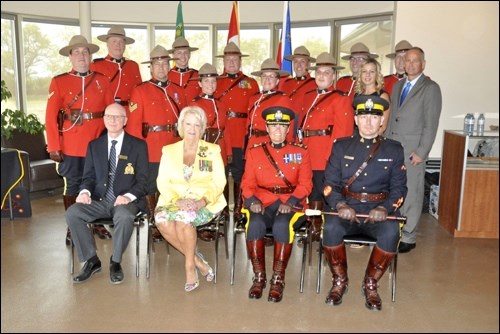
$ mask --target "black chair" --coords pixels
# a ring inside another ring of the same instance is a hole
[[[214,268],[214,285],[217,281],[218,268],[219,248],[219,240],[222,236],[226,239],[225,242],[226,260],[229,257],[227,235],[228,237],[228,227],[224,220],[226,219],[221,211],[208,223],[197,227],[197,231],[208,231],[213,232],[215,236],[213,241],[214,243],[214,251],[215,255]],[[150,263],[151,259],[151,251],[155,252],[154,245],[152,241],[151,227],[155,225],[154,218],[153,216],[149,221],[148,226],[148,239],[147,252],[146,273],[146,277],[149,278],[150,276],[151,267]],[[170,255],[169,245],[167,241],[165,241],[166,245],[167,254]]]
[[[134,220],[134,225],[136,229],[136,277],[139,277],[139,260],[140,238],[140,228],[148,219],[148,214],[141,212],[139,212]],[[98,219],[88,224],[89,228],[93,230],[95,224],[101,224],[108,225],[112,224],[112,219],[105,218],[107,219]],[[74,244],[71,239],[71,246],[70,269],[70,273],[73,274],[74,272]],[[94,235],[94,233],[91,234]],[[94,240],[95,243],[95,237]]]
[[[302,293],[303,291],[307,253],[307,249],[311,247],[312,241],[311,242],[310,224],[303,212],[296,212],[291,220],[291,224],[300,226],[294,230],[294,240],[302,240],[303,245],[299,291]],[[245,214],[247,210],[243,208],[242,211],[244,214],[242,219],[234,223],[233,228],[233,245],[231,255],[230,284],[234,286],[235,260],[236,247],[239,233],[245,235],[247,221],[246,214]],[[268,231],[266,234],[267,237],[272,237],[272,232]],[[299,222],[298,225],[294,223]],[[298,221],[302,221],[302,224]],[[248,259],[248,251],[247,254]]]
[[[356,234],[354,235],[347,235],[343,238],[345,245],[352,244],[359,244],[366,245],[370,247],[370,251],[372,251],[377,242],[377,240],[363,234]],[[393,260],[389,265],[388,272],[390,280],[391,288],[391,298],[392,302],[395,302],[396,290],[396,283],[397,267],[398,253],[397,253]],[[316,292],[319,293],[320,291],[321,278],[322,264],[322,255],[323,251],[322,244],[323,236],[321,233],[320,242],[320,246],[318,254],[318,264],[317,283]],[[401,217],[401,221],[399,219],[400,235],[403,227],[406,222],[406,217]]]

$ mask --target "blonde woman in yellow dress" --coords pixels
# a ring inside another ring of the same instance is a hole
[[[222,194],[226,183],[225,171],[220,148],[217,144],[212,144],[201,139],[207,126],[207,121],[204,110],[195,106],[188,106],[181,111],[178,122],[178,133],[183,140],[163,147],[160,163],[157,184],[160,195],[155,213],[155,222],[160,232],[167,241],[185,256],[185,264],[186,276],[185,291],[189,292],[199,287],[198,271],[206,281],[212,281],[215,273],[205,260],[202,254],[197,251],[197,234],[196,227],[207,223],[226,206],[226,200]]]

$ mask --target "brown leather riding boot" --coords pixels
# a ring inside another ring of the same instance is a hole
[[[274,244],[274,254],[273,271],[273,275],[271,281],[271,285],[268,298],[268,301],[273,302],[279,302],[282,300],[285,283],[285,271],[290,257],[293,244],[289,243],[281,243],[276,241]]]
[[[365,297],[365,305],[368,309],[377,311],[382,309],[382,301],[378,293],[378,282],[383,275],[394,258],[397,253],[386,252],[375,246],[372,251],[366,271],[364,281],[362,285],[362,291]]]
[[[76,200],[77,195],[63,195],[63,201],[65,209],[66,211],[74,202],[75,204]],[[69,228],[68,226],[65,241],[66,245],[70,245],[71,243],[71,232]]]
[[[320,238],[323,221],[321,216],[312,216],[311,219],[311,240],[314,241],[319,241]],[[323,210],[323,202],[321,201],[311,201],[309,205],[310,208],[316,210]]]
[[[147,207],[148,208],[151,219],[153,219],[155,210],[157,203],[159,193],[154,193],[156,194],[150,194],[146,195],[146,199]],[[155,242],[159,242],[163,241],[163,238],[156,226],[151,226],[152,240]]]
[[[246,242],[248,251],[253,268],[254,274],[252,287],[249,290],[249,298],[252,299],[254,298],[257,299],[261,298],[264,289],[265,289],[267,280],[266,279],[265,256],[265,250],[264,241],[261,239],[257,240],[247,240]]]
[[[333,305],[338,305],[342,303],[342,299],[343,295],[347,292],[348,288],[347,263],[345,244],[343,243],[340,245],[331,247],[323,246],[325,257],[329,265],[330,269],[332,273],[332,286],[325,301],[326,304]]]
[[[233,184],[234,208],[233,211],[233,220],[234,222],[238,221],[243,218],[242,217],[241,208],[242,210],[242,200],[240,184],[235,182]]]

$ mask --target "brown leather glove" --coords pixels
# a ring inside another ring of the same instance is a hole
[[[50,159],[51,159],[57,162],[62,162],[64,160],[64,156],[63,152],[59,150],[60,151],[55,151],[49,152]]]
[[[373,223],[386,221],[388,213],[386,208],[381,206],[377,206],[377,207],[371,210],[370,211],[368,216],[369,216],[365,221],[365,223],[373,224]]]
[[[339,202],[336,206],[336,208],[338,212],[338,216],[342,219],[348,220],[351,222],[355,222],[359,223],[359,220],[357,219],[355,210],[348,205],[344,202]]]

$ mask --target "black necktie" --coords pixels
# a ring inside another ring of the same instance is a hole
[[[108,184],[105,196],[106,199],[111,202],[114,202],[115,198],[113,187],[114,180],[116,171],[116,148],[115,146],[117,142],[116,140],[112,140],[112,145],[110,151],[108,163]]]

